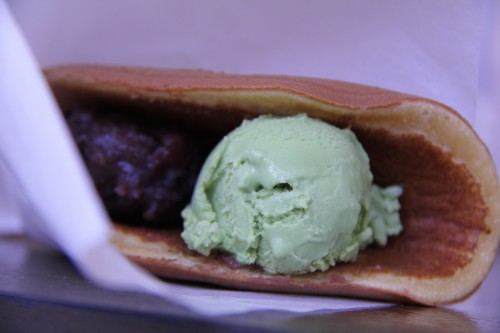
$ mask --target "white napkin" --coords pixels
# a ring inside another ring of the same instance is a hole
[[[483,137],[492,139],[491,124],[500,124],[498,112],[486,118],[476,106],[481,10],[479,1],[407,1],[293,2],[268,1],[234,2],[149,1],[147,6],[121,2],[80,1],[82,2],[55,1],[10,2],[40,63],[46,65],[75,62],[201,68],[237,73],[275,73],[327,77],[376,85],[429,97],[453,106],[471,122],[482,118]],[[107,216],[92,186],[36,61],[4,2],[0,1],[0,233],[19,232],[24,225],[25,231],[52,242],[69,256],[85,276],[105,287],[154,293],[202,313],[214,315],[266,309],[305,311],[385,306],[381,303],[343,299],[213,290],[161,282],[128,262],[108,242],[109,224]],[[481,96],[490,96],[493,89],[486,84]],[[487,105],[498,108],[489,97]],[[498,154],[498,146],[492,146],[494,154]]]

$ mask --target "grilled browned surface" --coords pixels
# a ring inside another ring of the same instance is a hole
[[[214,254],[206,258],[188,250],[176,230],[151,230],[117,226],[113,241],[118,248],[135,261],[162,277],[202,281],[238,288],[290,292],[344,295],[413,301],[428,304],[444,304],[464,299],[477,288],[487,273],[495,255],[500,235],[499,214],[500,197],[494,165],[485,146],[467,123],[454,111],[438,103],[410,95],[355,84],[326,80],[280,76],[238,76],[203,71],[138,69],[92,66],[71,66],[48,70],[47,75],[63,110],[76,104],[105,109],[121,109],[157,118],[161,121],[172,122],[200,131],[221,135],[238,125],[242,119],[268,113],[287,115],[302,112],[342,127],[351,127],[369,154],[376,184],[401,184],[404,188],[401,216],[404,227],[403,234],[390,239],[388,246],[382,248],[373,246],[361,253],[356,262],[337,266],[324,273],[313,273],[300,276],[268,275],[256,267],[240,266],[223,254]]]

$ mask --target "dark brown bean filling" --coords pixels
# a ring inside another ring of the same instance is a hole
[[[203,161],[213,145],[213,141],[175,127],[160,126],[151,120],[132,118],[124,112],[98,112],[79,107],[67,112],[67,121],[99,193],[109,213],[114,220],[129,224],[139,224],[154,227],[179,226],[181,221],[180,212],[189,199]]]

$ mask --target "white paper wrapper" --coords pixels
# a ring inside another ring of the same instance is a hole
[[[0,218],[0,233],[19,232],[23,225],[25,231],[51,241],[67,253],[83,274],[102,286],[155,293],[205,314],[222,314],[267,309],[305,311],[383,306],[379,303],[343,299],[213,290],[160,282],[129,263],[107,241],[109,221],[93,188],[38,66],[72,63],[101,63],[158,67],[202,68],[233,73],[269,73],[323,77],[365,83],[428,97],[452,106],[474,125],[498,158],[500,152],[494,134],[500,122],[499,101],[494,99],[498,68],[491,55],[499,50],[492,41],[500,39],[492,20],[499,6],[493,1],[484,3],[486,10],[482,11],[481,2],[448,0],[434,1],[293,1],[155,1],[141,2],[119,1],[10,1],[9,5],[27,38],[26,43],[4,3],[0,1]],[[484,74],[478,92],[478,75],[480,68]],[[480,50],[484,51],[480,67]]]

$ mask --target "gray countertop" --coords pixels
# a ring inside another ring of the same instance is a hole
[[[173,331],[192,332],[330,332],[359,331],[382,332],[500,332],[500,260],[498,256],[492,270],[479,290],[467,301],[451,306],[438,308],[391,304],[373,309],[338,311],[327,310],[303,314],[284,311],[263,311],[214,317],[203,317],[157,297],[136,293],[112,291],[100,288],[83,278],[63,254],[27,239],[16,237],[2,237],[0,241],[0,332],[86,332],[90,331],[105,332]]]

